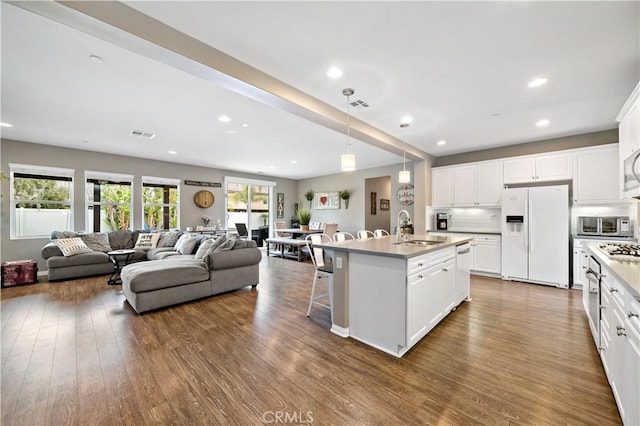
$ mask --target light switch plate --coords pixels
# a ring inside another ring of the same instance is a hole
[[[335,262],[337,270],[338,269],[342,269],[342,257],[336,257],[336,262]]]

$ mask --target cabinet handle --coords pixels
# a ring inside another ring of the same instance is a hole
[[[418,276],[419,279],[423,279],[423,276],[422,275],[418,275]]]
[[[418,263],[418,266],[421,267],[423,266],[423,263]]]
[[[636,313],[630,312],[628,312],[627,316],[629,317],[627,318],[638,317],[640,316]]]
[[[610,290],[610,294],[612,294],[618,292],[618,291],[619,290],[614,288]]]
[[[624,330],[624,328],[621,329],[618,329],[617,334],[619,336],[625,336],[625,337],[628,335],[620,330]]]
[[[446,268],[441,269],[445,272],[448,272],[448,269]]]
[[[621,326],[617,325],[619,326],[616,326],[616,330],[618,331],[625,330],[625,328]]]
[[[586,266],[582,266],[582,269],[587,269],[587,267]]]

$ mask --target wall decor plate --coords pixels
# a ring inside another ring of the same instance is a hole
[[[414,186],[410,184],[406,184],[399,187],[397,191],[397,198],[400,204],[404,206],[414,205]]]
[[[210,207],[214,204],[215,198],[211,192],[207,190],[202,190],[197,192],[194,196],[194,202],[198,207],[202,208],[206,208]]]

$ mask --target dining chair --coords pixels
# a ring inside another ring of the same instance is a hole
[[[338,227],[338,223],[325,223],[324,226],[323,233],[327,235],[331,238],[333,239],[333,235],[337,232]]]
[[[285,229],[287,225],[286,226],[286,222],[282,221],[277,221],[275,222],[274,223],[274,236],[277,238],[290,238],[292,234],[288,232],[280,232],[277,230],[281,229]],[[274,243],[275,247],[273,248],[278,251],[279,247],[281,251],[284,251],[284,245],[279,243]]]
[[[351,240],[355,239],[354,235],[348,232],[336,232],[333,236],[333,240],[337,242],[340,241]]]
[[[389,232],[384,229],[377,229],[373,231],[374,237],[375,238],[379,238],[390,235]]]
[[[361,230],[356,233],[357,239],[364,240],[374,237],[374,233],[368,230]]]
[[[328,243],[333,241],[327,234],[315,233],[306,236],[306,247],[313,263],[315,269],[308,309],[306,315],[309,316],[313,305],[316,304],[331,310],[333,298],[332,280],[333,278],[333,264],[327,260],[324,249],[317,247],[313,244]],[[323,278],[327,279],[327,293],[316,294],[317,282]],[[329,298],[329,303],[328,305],[317,300],[326,299],[327,295]]]
[[[236,223],[235,225],[238,236],[242,239],[248,239],[248,231],[245,223]]]

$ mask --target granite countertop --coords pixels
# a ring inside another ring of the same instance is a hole
[[[594,242],[585,242],[583,245],[589,252],[595,256],[598,261],[602,265],[611,271],[616,279],[626,285],[628,289],[632,292],[633,296],[636,300],[640,301],[640,261],[620,260],[611,259],[598,248],[598,243]]]
[[[402,258],[406,259],[442,249],[447,247],[460,245],[471,240],[465,237],[442,237],[430,235],[409,235],[409,240],[425,240],[436,241],[439,243],[425,246],[417,245],[396,244],[396,236],[392,235],[379,238],[372,238],[365,240],[349,240],[338,242],[320,244],[316,244],[317,247],[339,251],[351,252]]]

